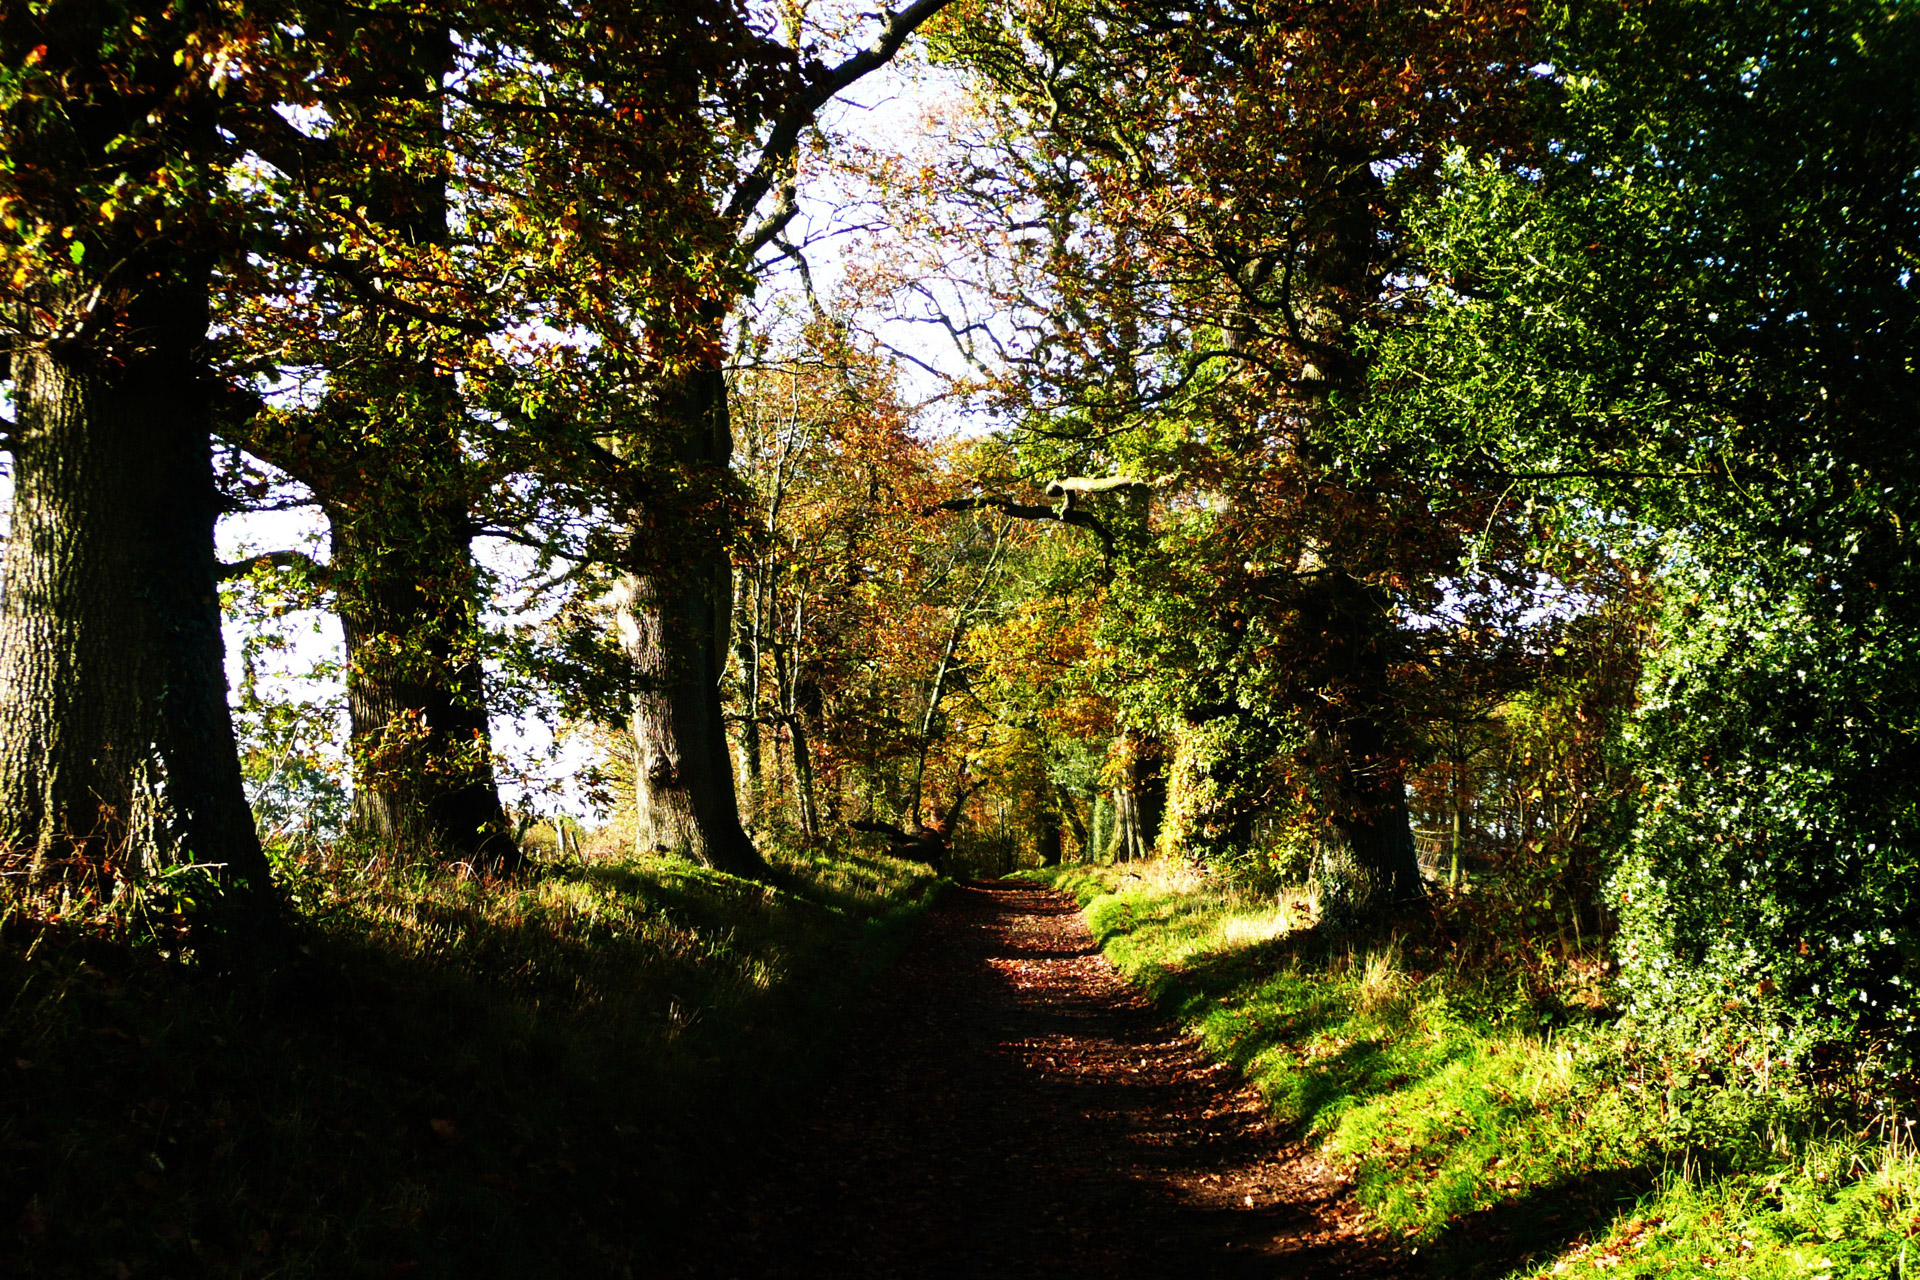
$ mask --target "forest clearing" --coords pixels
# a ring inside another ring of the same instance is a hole
[[[0,0],[0,1273],[34,1278],[1056,1275],[1905,1277],[1920,1224],[1920,570],[1920,2],[1906,0],[487,0]]]

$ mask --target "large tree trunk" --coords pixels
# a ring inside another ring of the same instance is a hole
[[[1357,865],[1368,875],[1373,895],[1392,903],[1418,898],[1424,892],[1401,769],[1384,767],[1377,776],[1349,780],[1350,798],[1336,814],[1336,823]]]
[[[81,348],[25,350],[14,355],[14,500],[0,601],[0,834],[9,853],[23,855],[42,876],[66,867],[124,878],[185,859],[209,866],[264,904],[271,898],[270,876],[244,796],[227,696],[213,537],[219,506],[210,463],[208,389],[202,352],[207,316],[205,272],[185,269],[166,287],[155,286],[126,311],[130,342],[111,358]]]
[[[1042,805],[1039,812],[1037,840],[1037,853],[1042,867],[1053,867],[1062,863],[1062,816],[1049,806]]]
[[[724,727],[722,688],[731,623],[732,575],[727,552],[729,526],[725,499],[733,448],[724,375],[717,367],[691,372],[663,407],[669,437],[661,462],[677,471],[689,496],[687,506],[660,504],[636,512],[629,547],[629,565],[615,597],[621,641],[634,666],[637,686],[631,720],[636,755],[636,849],[675,853],[734,874],[760,875],[766,867],[740,823],[732,760]]]
[[[1331,818],[1367,881],[1354,896],[1359,907],[1374,901],[1397,902],[1418,897],[1424,892],[1406,797],[1404,764],[1389,727],[1394,723],[1389,671],[1394,632],[1386,601],[1346,574],[1330,574],[1305,598],[1301,616],[1312,621],[1325,642],[1322,686],[1332,691],[1334,703],[1344,708],[1343,718],[1315,737],[1328,782],[1325,791]]]
[[[476,576],[467,536],[464,494],[437,495],[414,482],[415,468],[399,465],[383,472],[385,480],[329,496],[333,571],[348,660],[347,688],[355,782],[354,821],[359,830],[401,851],[469,861],[485,871],[511,872],[521,861],[494,779],[478,637]]]

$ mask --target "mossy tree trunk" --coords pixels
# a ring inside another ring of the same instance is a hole
[[[484,871],[511,872],[520,860],[495,783],[479,641],[477,573],[470,552],[467,509],[463,493],[440,494],[416,484],[404,466],[384,473],[384,481],[333,494],[327,505],[332,535],[333,575],[348,660],[347,691],[355,782],[354,822],[365,833],[402,850],[470,861]]]

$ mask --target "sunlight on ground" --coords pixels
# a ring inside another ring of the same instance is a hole
[[[1184,1010],[1210,1055],[1237,1068],[1262,1089],[1280,1121],[1300,1128],[1351,1178],[1359,1204],[1435,1275],[1654,1280],[1672,1276],[1725,1275],[1751,1280],[1883,1280],[1920,1270],[1920,1155],[1903,1117],[1885,1116],[1863,1133],[1817,1131],[1805,1093],[1748,1094],[1664,1070],[1604,1021],[1587,1020],[1577,992],[1549,1007],[1511,971],[1459,965],[1411,932],[1316,936],[1312,899],[1302,891],[1253,894],[1174,862],[1064,868],[1054,881],[1079,897],[1109,959],[1167,1008]]]
[[[1276,940],[1300,926],[1293,910],[1284,904],[1263,909],[1237,912],[1223,917],[1218,926],[1218,937],[1222,946],[1229,949],[1249,947]]]

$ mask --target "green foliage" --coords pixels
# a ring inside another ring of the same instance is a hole
[[[1569,528],[1635,553],[1653,542],[1664,606],[1627,748],[1641,782],[1636,830],[1609,893],[1622,921],[1622,959],[1634,1026],[1674,1054],[1706,1052],[1719,1070],[1757,1087],[1781,1053],[1803,1057],[1822,1041],[1859,1055],[1886,1038],[1904,1063],[1920,1041],[1911,995],[1916,777],[1912,523],[1917,514],[1912,351],[1920,324],[1910,273],[1920,202],[1910,176],[1920,165],[1920,16],[1910,6],[1835,0],[1826,4],[1672,3],[1635,8],[1571,5],[1558,16],[1555,102],[1546,114],[1547,159],[1528,171],[1457,156],[1448,189],[1419,223],[1432,271],[1421,324],[1379,337],[1373,456],[1419,457],[1439,471],[1503,473]]]
[[[1920,1041],[1920,1016],[1910,987],[1920,976],[1920,938],[1913,933],[1916,794],[1904,777],[1911,748],[1900,729],[1916,709],[1913,632],[1809,607],[1791,598],[1757,599],[1752,585],[1719,580],[1691,599],[1676,591],[1668,607],[1667,643],[1651,662],[1634,742],[1646,783],[1633,849],[1613,881],[1623,921],[1621,955],[1637,1022],[1674,1045],[1710,1047],[1729,1073],[1756,1080],[1769,1054],[1803,1054],[1818,1043],[1865,1051],[1877,1035],[1895,1039],[1903,1062]],[[1756,1037],[1748,1023],[1757,1018],[1768,1030]]]

